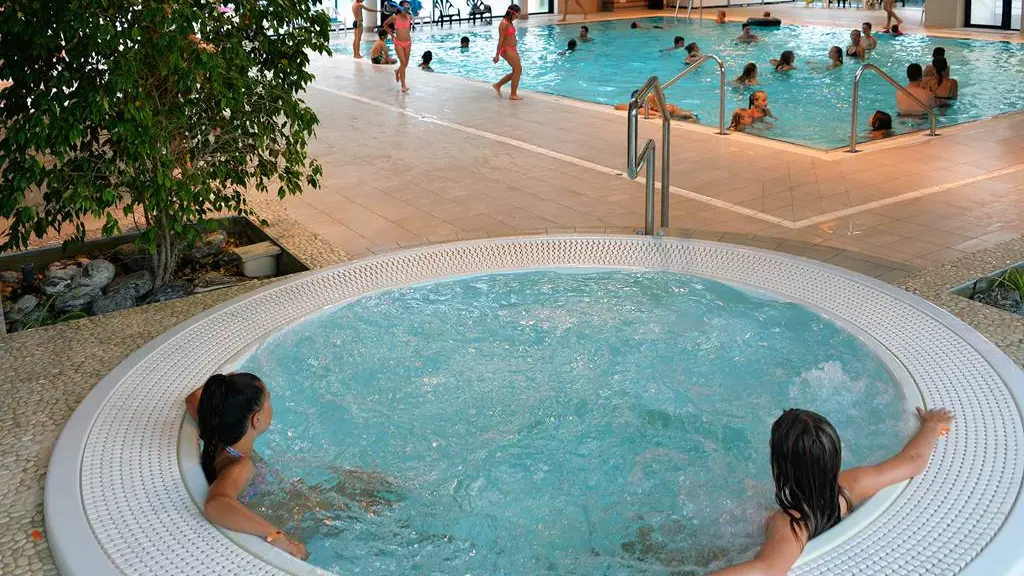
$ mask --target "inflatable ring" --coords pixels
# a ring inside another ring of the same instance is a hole
[[[779,27],[782,23],[779,18],[771,17],[751,17],[746,20],[745,24],[754,27]]]

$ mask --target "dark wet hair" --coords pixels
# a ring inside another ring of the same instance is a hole
[[[829,51],[830,57],[832,53],[836,53],[838,56],[838,60],[841,64],[843,61],[844,53],[842,48],[838,46],[832,46]]]
[[[698,46],[696,43],[689,43],[685,48],[685,49],[688,54],[692,54],[693,52],[697,50]]]
[[[765,11],[762,16],[764,18],[770,18],[771,16],[771,12],[769,11]]]
[[[589,33],[590,30],[588,26],[584,25],[580,27],[581,29],[582,30],[588,33]]]
[[[937,84],[941,85],[948,76],[948,63],[945,57],[933,57],[932,65],[936,74]]]
[[[388,37],[388,33],[387,29],[382,26],[378,30],[378,36],[380,40],[384,40]]]
[[[470,42],[470,40],[468,36],[462,36],[460,39],[460,44],[469,44]]]
[[[782,52],[775,67],[776,70],[788,65],[792,65],[795,59],[795,55],[793,51],[787,50]]]
[[[890,114],[880,110],[876,110],[871,119],[871,126],[872,130],[892,130],[892,118]]]
[[[576,49],[577,47],[577,41],[574,39],[569,39],[567,45],[567,50],[571,51]]]
[[[740,77],[736,80],[748,80],[752,79],[757,72],[757,65],[753,62],[748,62],[743,68]]]
[[[634,21],[634,22],[631,23],[630,26],[631,29],[635,29],[639,27],[638,23]]]
[[[251,417],[262,408],[266,390],[261,380],[251,373],[214,374],[204,384],[198,404],[198,420],[199,436],[202,441],[201,464],[208,483],[212,483],[216,479],[215,458],[219,449],[239,442],[249,429]]]
[[[432,51],[428,50],[422,54],[422,63],[420,64],[424,64],[429,65],[432,60]]]
[[[867,21],[862,23],[862,27],[866,27],[869,31],[870,30],[872,29],[872,25],[871,22],[867,22]]]
[[[916,63],[912,63],[908,65],[906,73],[909,81],[921,81],[923,74],[922,67]]]
[[[673,41],[675,46],[677,46],[681,44],[685,44],[685,38],[682,36],[675,36]]]
[[[945,57],[945,48],[943,47],[937,47],[933,49],[932,56],[934,58],[941,57]]]
[[[891,25],[890,29],[890,33],[897,33],[901,30],[899,30],[899,25],[895,23]]]
[[[799,409],[788,409],[774,423],[771,430],[770,451],[776,503],[789,518],[791,530],[799,538],[803,531],[809,541],[835,525],[843,518],[839,498],[846,500],[848,510],[852,508],[850,500],[839,484],[842,456],[840,439],[833,426],[822,416],[813,412]]]
[[[514,4],[510,4],[507,9],[503,19],[511,21],[510,15],[513,13],[517,14],[521,14],[521,9],[518,5]]]

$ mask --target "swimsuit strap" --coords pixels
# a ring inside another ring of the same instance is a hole
[[[224,448],[227,453],[232,456],[238,458],[246,458],[246,456],[240,452],[230,446],[225,446]]]

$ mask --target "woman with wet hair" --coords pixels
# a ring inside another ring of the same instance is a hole
[[[269,390],[259,377],[250,373],[214,374],[186,398],[186,411],[197,421],[202,448],[200,462],[209,486],[203,512],[211,522],[224,528],[261,537],[274,546],[300,559],[309,557],[306,548],[298,539],[286,533],[254,508],[289,525],[296,524],[307,513],[330,514],[346,510],[346,503],[354,503],[371,514],[374,508],[391,505],[397,497],[396,485],[378,473],[330,466],[331,482],[310,486],[298,479],[290,481],[283,478],[253,452],[254,441],[269,428],[273,415]]]
[[[775,486],[775,499],[780,508],[768,521],[765,542],[754,559],[716,572],[711,576],[785,575],[801,554],[807,542],[832,528],[860,504],[884,488],[909,479],[924,472],[937,440],[949,433],[953,420],[951,412],[942,409],[924,410],[918,407],[920,429],[899,454],[877,465],[841,470],[842,458],[841,442],[835,428],[822,416],[810,411],[795,409],[786,410],[772,425],[770,444],[772,473]]]

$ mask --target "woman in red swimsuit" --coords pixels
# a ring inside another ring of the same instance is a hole
[[[492,61],[496,64],[503,57],[513,70],[492,86],[500,96],[502,87],[510,81],[512,85],[509,100],[520,100],[521,98],[518,94],[518,88],[522,72],[521,61],[517,51],[517,44],[516,29],[513,22],[520,14],[521,9],[518,5],[512,4],[508,8],[499,26],[499,36],[496,54]]]
[[[409,63],[411,52],[411,31],[412,23],[409,8],[403,5],[398,12],[389,18],[383,25],[385,29],[394,30],[392,37],[395,47],[395,51],[400,63],[398,68],[395,72],[395,82],[401,82],[402,92],[407,92],[408,88],[406,84],[406,71]]]

